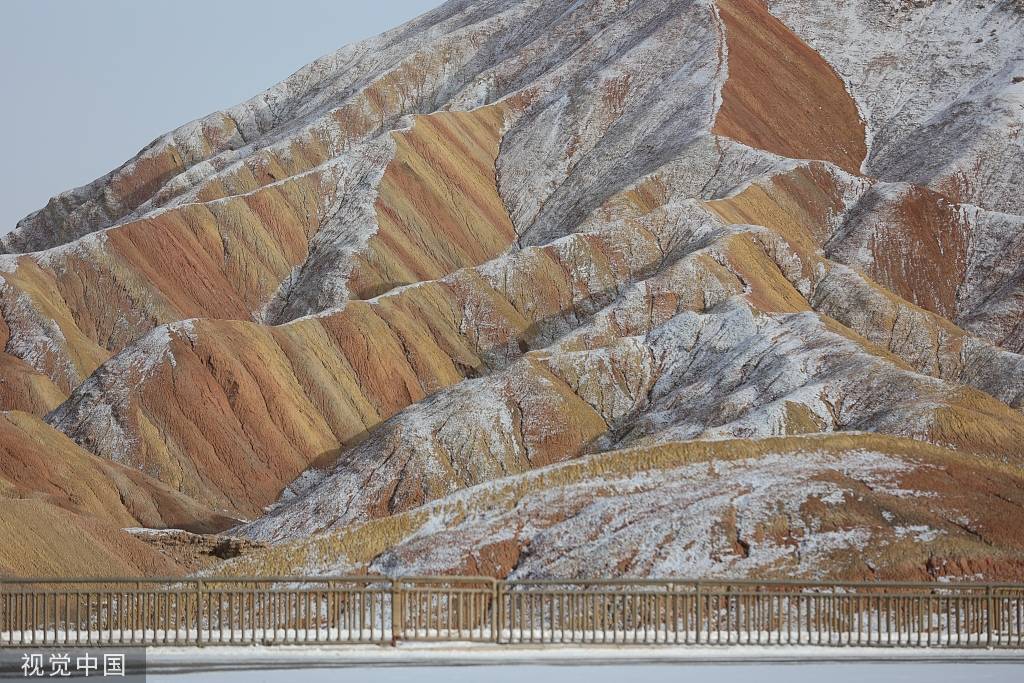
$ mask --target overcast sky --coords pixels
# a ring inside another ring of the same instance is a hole
[[[1,0],[0,5],[0,120],[5,154],[0,169],[0,235],[12,229],[20,218],[44,205],[53,194],[90,181],[123,163],[156,137],[192,119],[250,98],[319,56],[402,23],[440,4],[442,0],[143,0]]]

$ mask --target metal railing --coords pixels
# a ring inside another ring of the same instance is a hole
[[[127,645],[206,645],[386,643],[405,641],[491,642],[501,644],[726,644],[1024,648],[1024,586],[1006,584],[850,583],[779,581],[598,580],[583,581],[539,580],[501,581],[480,577],[421,577],[394,579],[382,577],[292,577],[219,579],[0,579],[0,647]]]

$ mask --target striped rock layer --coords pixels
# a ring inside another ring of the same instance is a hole
[[[0,573],[182,573],[199,566],[168,549],[174,539],[224,531],[252,551],[222,566],[224,572],[480,573],[514,577],[655,576],[677,575],[1023,579],[1024,476],[1024,210],[1018,190],[1024,171],[1024,16],[1015,2],[982,3],[785,0],[583,0],[453,0],[404,26],[323,57],[252,100],[188,124],[154,141],[125,165],[84,187],[61,193],[3,238],[0,260],[0,498]]]

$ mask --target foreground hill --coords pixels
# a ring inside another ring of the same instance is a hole
[[[861,434],[772,438],[754,442],[733,440],[677,443],[605,453],[472,487],[412,511],[276,547],[227,564],[226,572],[436,574],[455,573],[523,578],[582,578],[600,576],[701,576],[826,577],[856,580],[897,579],[929,580],[937,576],[1022,576],[1024,550],[1015,523],[1022,480],[1019,469],[999,466],[914,441]]]
[[[1,433],[0,495],[110,526],[223,531],[275,546],[234,561],[225,571],[477,572],[537,576],[708,574],[1022,578],[1021,535],[1010,523],[1024,505],[1024,209],[1017,189],[1024,176],[1024,17],[1018,3],[775,0],[523,1],[451,1],[407,25],[319,59],[266,93],[168,133],[110,175],[56,197],[2,240],[0,404],[22,432]],[[79,572],[90,560],[58,545],[47,571]],[[32,533],[18,521],[8,534]]]

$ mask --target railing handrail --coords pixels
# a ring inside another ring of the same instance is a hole
[[[342,581],[364,583],[389,582],[395,580],[387,576],[365,575],[309,576],[254,577],[212,576],[158,577],[127,577],[123,576],[87,577],[0,577],[0,586],[7,584],[93,584],[100,583],[107,584],[114,583],[118,584],[137,583],[151,585],[155,584],[212,583],[309,583],[314,582],[321,583]]]
[[[854,581],[837,581],[786,579],[768,579],[764,580],[750,579],[560,579],[516,579],[502,582],[508,585],[534,586],[557,585],[681,585],[710,587],[719,586],[776,586],[787,587],[796,586],[818,588],[878,588],[971,589],[984,590],[990,588],[1001,588],[1024,589],[1024,584],[1010,583],[960,582]]]
[[[310,576],[211,576],[180,577],[0,577],[0,590],[6,585],[44,585],[135,584],[172,586],[198,583],[211,584],[342,583],[374,584],[411,583],[475,583],[493,586],[500,584],[506,587],[583,586],[658,586],[673,585],[713,587],[718,586],[764,586],[820,588],[893,588],[943,590],[966,590],[1009,589],[1024,590],[1024,583],[956,581],[944,582],[870,581],[844,581],[781,579],[636,578],[518,579],[505,580],[482,576],[443,575],[427,576],[342,575]]]

